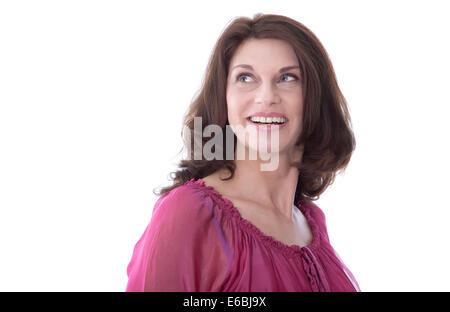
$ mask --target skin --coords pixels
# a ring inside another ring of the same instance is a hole
[[[273,171],[261,171],[260,162],[268,163],[260,159],[251,160],[247,157],[243,160],[236,160],[236,170],[233,178],[228,181],[220,181],[219,177],[228,177],[228,170],[221,170],[203,179],[207,185],[211,185],[233,202],[243,216],[266,233],[288,244],[307,245],[311,240],[311,232],[303,215],[294,205],[294,199],[299,172],[297,168],[289,165],[292,160],[301,161],[303,153],[303,146],[294,146],[301,132],[304,102],[302,90],[301,73],[299,68],[293,69],[283,73],[279,73],[280,68],[293,65],[299,66],[298,59],[291,45],[285,41],[274,39],[248,39],[242,43],[232,57],[229,69],[226,94],[228,113],[228,119],[231,126],[236,125],[247,127],[249,123],[246,118],[256,112],[278,112],[283,114],[290,120],[279,132],[279,163],[277,169]],[[254,147],[237,134],[238,142],[245,144],[246,152]],[[233,68],[240,64],[252,65],[253,70],[240,67]],[[270,145],[270,137],[266,137],[267,145]]]

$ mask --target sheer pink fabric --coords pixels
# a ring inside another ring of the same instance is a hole
[[[159,198],[154,207],[151,220],[142,236],[135,246],[131,260],[127,268],[128,280],[126,291],[172,291],[251,292],[266,291],[270,292],[305,291],[360,291],[358,283],[330,244],[327,232],[324,213],[316,204],[299,201],[296,205],[307,219],[313,234],[313,242],[307,246],[287,245],[263,233],[254,225],[242,217],[231,201],[223,197],[214,188],[205,185],[203,180],[192,179],[183,185],[172,190]]]

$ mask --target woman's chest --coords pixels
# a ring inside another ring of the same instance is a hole
[[[289,246],[292,245],[297,245],[301,247],[311,244],[313,239],[313,235],[307,220],[297,207],[293,207],[293,217],[291,221],[283,220],[271,213],[267,212],[263,209],[245,203],[238,200],[233,200],[234,205],[244,219],[248,221],[260,231],[267,236],[271,236],[275,239]]]

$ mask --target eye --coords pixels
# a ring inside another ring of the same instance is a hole
[[[294,78],[294,81],[298,80],[298,77],[296,75],[292,74],[285,74],[281,77],[283,78],[284,77],[290,77]],[[288,82],[290,81],[285,81]]]
[[[283,77],[281,78],[288,77],[294,78],[294,80],[287,81],[285,80],[284,82],[298,81],[298,77],[296,75],[292,74],[285,74],[281,76]],[[253,76],[249,73],[243,73],[239,75],[238,74],[237,81],[242,82],[247,82],[240,79],[243,77],[249,77]]]
[[[237,81],[244,82],[246,81],[243,81],[239,78],[244,77],[249,77],[252,75],[248,73],[244,73],[240,74],[237,78]]]

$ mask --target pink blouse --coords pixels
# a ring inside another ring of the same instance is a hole
[[[287,245],[265,234],[247,220],[242,217],[231,201],[223,197],[212,186],[206,186],[202,179],[191,179],[183,185],[173,189],[159,198],[154,207],[151,220],[144,233],[135,246],[131,260],[127,268],[128,280],[126,291],[225,292],[292,292],[331,291],[335,292],[360,291],[358,283],[330,244],[327,232],[324,214],[320,208],[312,203],[306,203],[301,200],[296,205],[306,218],[313,234],[312,244],[305,246]]]

